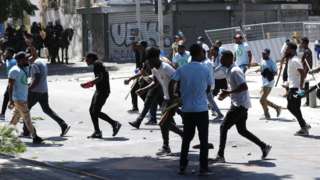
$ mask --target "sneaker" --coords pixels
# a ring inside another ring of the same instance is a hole
[[[149,120],[149,121],[144,124],[146,125],[157,125],[157,122],[153,120]]]
[[[122,125],[118,122],[117,122],[115,126],[113,128],[113,135],[111,136],[116,136],[118,133]]]
[[[268,155],[272,147],[271,145],[266,145],[262,150],[262,159],[266,159],[266,158]]]
[[[94,138],[101,139],[102,137],[102,132],[100,131],[96,131],[90,136],[87,137],[90,138]]]
[[[137,108],[133,108],[127,111],[129,113],[139,113],[139,109]]]
[[[20,138],[21,137],[29,138],[30,137],[30,133],[28,131],[24,131],[20,134]]]
[[[304,128],[302,128],[294,134],[297,136],[308,136],[309,134],[309,133],[308,129]]]
[[[208,143],[208,149],[214,149],[214,145],[212,143]],[[195,145],[191,148],[196,149],[200,149],[200,144],[196,144],[198,145]]]
[[[4,120],[3,121],[5,120],[5,115],[3,114],[0,115],[0,120]]]
[[[155,154],[158,156],[162,156],[167,155],[171,153],[171,150],[169,146],[164,146],[159,150],[160,151]]]
[[[199,174],[197,175],[202,176],[208,176],[213,173],[208,169],[200,169],[199,172]]]
[[[43,139],[38,136],[37,136],[33,138],[33,144],[41,144],[43,141]]]
[[[129,122],[129,124],[137,129],[141,128],[140,127],[140,123],[136,122],[138,121],[132,121],[134,122]]]
[[[218,114],[214,111],[212,111],[211,115],[213,116],[217,116]]]
[[[226,162],[224,157],[223,156],[219,156],[219,154],[214,160],[213,158],[212,163],[225,163]]]
[[[224,116],[221,114],[219,115],[215,118],[212,120],[215,122],[219,122],[223,121]]]
[[[62,130],[62,131],[60,135],[61,137],[65,136],[68,132],[70,129],[72,127],[66,124],[61,128]]]
[[[281,116],[280,115],[282,110],[281,107],[278,107],[276,110],[277,113],[277,117]]]

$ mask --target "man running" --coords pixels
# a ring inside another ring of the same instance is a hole
[[[307,124],[302,115],[301,109],[301,98],[298,94],[304,94],[303,91],[304,82],[305,78],[305,72],[303,66],[300,59],[297,56],[297,45],[291,42],[287,44],[287,48],[285,54],[285,55],[288,60],[288,74],[289,92],[287,98],[288,105],[287,106],[288,110],[295,116],[299,123],[301,130],[297,131],[295,135],[309,135],[309,129],[312,127],[308,124]]]
[[[261,148],[262,152],[262,159],[265,159],[271,150],[271,146],[263,142],[253,134],[247,130],[246,123],[248,115],[247,111],[251,106],[248,88],[245,77],[244,72],[238,67],[234,63],[234,59],[233,55],[231,51],[225,51],[222,53],[221,64],[227,68],[227,79],[230,86],[230,90],[222,90],[222,92],[219,96],[219,100],[222,100],[228,96],[232,97],[231,98],[231,108],[227,113],[225,117],[223,122],[220,127],[220,144],[218,154],[215,162],[225,163],[225,158],[224,154],[227,137],[228,130],[235,124],[240,135],[244,137],[253,142]]]
[[[262,53],[262,62],[261,62],[259,71],[261,71],[262,79],[262,86],[260,94],[261,94],[260,101],[261,104],[264,112],[264,117],[261,119],[265,119],[267,120],[271,119],[268,107],[269,106],[275,109],[277,113],[278,118],[281,112],[281,107],[273,103],[267,99],[274,85],[275,81],[274,82],[274,77],[277,73],[277,66],[275,62],[270,58],[270,50],[268,49],[264,49]]]
[[[121,124],[119,122],[115,121],[112,119],[106,114],[101,111],[103,106],[105,103],[110,93],[109,73],[108,72],[102,61],[98,60],[98,56],[94,53],[88,53],[86,56],[86,63],[89,65],[93,65],[93,72],[94,70],[95,79],[86,83],[82,83],[81,86],[84,88],[88,88],[92,87],[96,84],[96,90],[93,96],[92,101],[90,107],[90,113],[94,128],[94,133],[90,136],[87,138],[102,138],[102,133],[99,127],[99,118],[100,118],[106,121],[111,125],[113,129],[113,133],[112,136],[116,136],[121,128]]]
[[[18,123],[20,118],[22,117],[28,129],[32,136],[34,144],[38,144],[42,142],[43,140],[38,135],[37,137],[36,131],[33,125],[32,125],[30,113],[28,106],[27,99],[28,101],[28,80],[27,82],[28,76],[28,69],[26,68],[28,65],[28,60],[25,53],[24,52],[20,52],[15,56],[16,62],[17,60],[17,65],[11,68],[8,75],[9,81],[8,85],[9,99],[9,107],[11,108],[15,107],[14,111],[10,124],[15,125]]]
[[[147,86],[143,88],[138,90],[137,93],[140,94],[145,92],[149,89],[152,88],[157,85],[160,84],[162,88],[164,96],[164,102],[163,100],[162,108],[163,114],[167,107],[168,107],[174,103],[172,98],[170,97],[169,92],[169,86],[171,82],[172,84],[171,78],[174,73],[175,73],[175,69],[169,65],[169,64],[160,60],[160,49],[153,47],[151,47],[147,49],[147,60],[149,63],[152,69],[153,81]],[[165,121],[160,127],[163,140],[163,145],[161,150],[156,154],[159,155],[165,155],[171,153],[171,150],[169,144],[169,130],[173,131],[174,132],[182,137],[183,133],[183,131],[178,128],[175,123],[173,118],[171,117]]]

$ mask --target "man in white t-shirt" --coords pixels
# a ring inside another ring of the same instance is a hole
[[[226,144],[228,130],[235,124],[240,135],[246,138],[260,147],[262,151],[262,159],[265,159],[271,150],[271,146],[262,141],[248,130],[246,126],[248,115],[248,110],[251,106],[250,98],[248,88],[246,81],[245,76],[242,70],[234,64],[233,59],[233,55],[231,51],[225,51],[222,53],[221,64],[227,68],[227,79],[230,86],[230,90],[222,90],[222,92],[219,96],[219,100],[222,100],[228,96],[230,96],[231,100],[231,107],[228,111],[220,127],[220,144],[218,154],[216,160],[218,162],[225,163],[224,153]]]
[[[205,41],[204,37],[200,36],[197,38],[197,44],[200,44],[205,52],[205,55],[208,59],[208,56],[210,49],[208,45],[203,41]]]
[[[285,54],[288,60],[288,73],[289,93],[287,99],[288,104],[287,107],[290,112],[295,116],[298,121],[301,128],[300,130],[296,132],[296,135],[307,135],[309,134],[309,130],[311,127],[303,118],[302,113],[300,108],[301,106],[301,99],[300,94],[304,94],[303,92],[304,78],[305,80],[304,69],[301,61],[302,60],[297,57],[296,53],[297,49],[297,45],[291,42],[287,43],[287,48]]]
[[[147,49],[146,56],[148,63],[149,61],[150,67],[153,69],[151,70],[153,77],[153,81],[147,86],[137,91],[138,94],[142,93],[153,87],[157,85],[161,85],[163,92],[164,96],[164,100],[162,106],[162,108],[163,114],[166,109],[174,103],[169,93],[169,86],[172,81],[171,80],[172,77],[175,72],[175,69],[167,63],[160,60],[160,50],[155,47],[151,47]],[[171,116],[169,119],[164,122],[160,125],[162,137],[163,139],[163,145],[161,150],[156,154],[159,155],[165,155],[171,153],[171,151],[169,145],[169,130],[173,131],[174,132],[182,137],[183,133],[183,131],[178,128],[175,123],[173,118]]]
[[[234,36],[235,44],[234,49],[235,59],[235,63],[245,74],[248,68],[250,68],[250,65],[252,61],[252,54],[247,43],[245,42],[243,42],[243,37],[241,34],[237,34]]]

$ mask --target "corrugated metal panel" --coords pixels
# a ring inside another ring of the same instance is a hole
[[[187,46],[189,46],[193,43],[195,43],[198,36],[202,36],[206,38],[206,36],[204,32],[205,29],[210,29],[228,27],[230,26],[230,21],[228,21],[230,14],[226,11],[194,11],[196,12],[190,11],[181,11],[176,13],[175,27],[175,31],[182,30],[184,33],[187,39]]]
[[[134,54],[130,48],[130,44],[135,40],[136,40],[135,36],[138,30],[136,22],[136,16],[134,12],[127,12],[125,13],[112,13],[108,15],[108,27],[109,31],[108,36],[109,59],[112,61],[121,62],[134,61]],[[141,30],[141,36],[142,40],[146,40],[150,45],[157,46],[159,45],[158,17],[152,10],[148,12],[141,12],[142,19]],[[164,26],[165,46],[169,47],[171,43],[172,31],[172,15],[166,15],[164,18]]]
[[[261,53],[263,49],[268,48],[271,50],[271,58],[276,61],[280,59],[281,57],[280,51],[284,42],[285,42],[286,38],[272,38],[274,39],[269,39],[253,41],[248,42],[249,47],[252,52],[253,56],[253,62],[259,63],[261,59]],[[224,48],[229,50],[234,51],[234,44],[227,44],[223,45]]]

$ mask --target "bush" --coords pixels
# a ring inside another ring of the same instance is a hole
[[[18,138],[16,131],[13,127],[4,126],[0,126],[0,153],[13,154],[22,153],[26,151],[26,147],[24,143]]]

